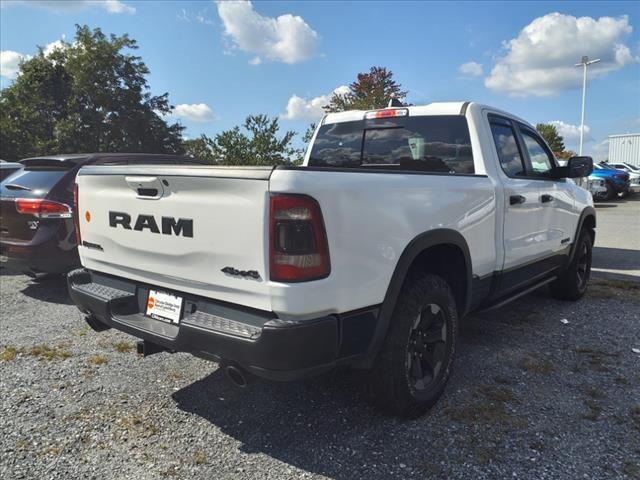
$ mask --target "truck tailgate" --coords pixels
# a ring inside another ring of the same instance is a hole
[[[79,247],[82,264],[88,269],[127,278],[170,290],[195,294],[264,310],[271,310],[268,287],[268,229],[264,226],[268,219],[269,178],[273,168],[177,167],[101,166],[82,168],[77,178],[79,223],[83,246]]]

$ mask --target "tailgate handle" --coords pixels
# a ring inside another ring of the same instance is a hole
[[[161,198],[164,192],[162,182],[158,177],[144,176],[129,176],[124,178],[129,187],[136,192],[138,198],[151,199],[156,199]]]
[[[139,196],[156,197],[158,194],[158,190],[153,188],[138,188],[137,191]]]

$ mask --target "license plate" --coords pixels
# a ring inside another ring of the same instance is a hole
[[[154,290],[150,290],[147,303],[146,315],[158,320],[167,321],[175,324],[179,323],[183,298],[166,293]]]

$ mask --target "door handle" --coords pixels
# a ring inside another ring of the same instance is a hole
[[[554,199],[555,198],[551,195],[547,194],[543,194],[541,197],[541,202],[544,203],[552,202]]]
[[[510,203],[510,205],[513,205],[525,203],[526,199],[524,196],[520,195],[512,195],[509,197]]]

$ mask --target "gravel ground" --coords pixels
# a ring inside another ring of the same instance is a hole
[[[480,479],[487,478],[640,478],[640,355],[631,349],[640,348],[640,286],[599,279],[590,289],[588,297],[577,303],[556,302],[540,291],[498,311],[468,318],[463,323],[454,373],[442,399],[430,413],[414,422],[383,416],[365,401],[361,376],[343,371],[291,385],[258,381],[245,390],[231,386],[214,364],[185,355],[163,353],[144,359],[135,355],[133,338],[114,331],[95,333],[86,327],[79,312],[71,305],[61,278],[35,283],[23,276],[2,273],[0,303],[0,478],[33,478],[155,479],[160,478],[335,478],[339,479],[440,478]]]

